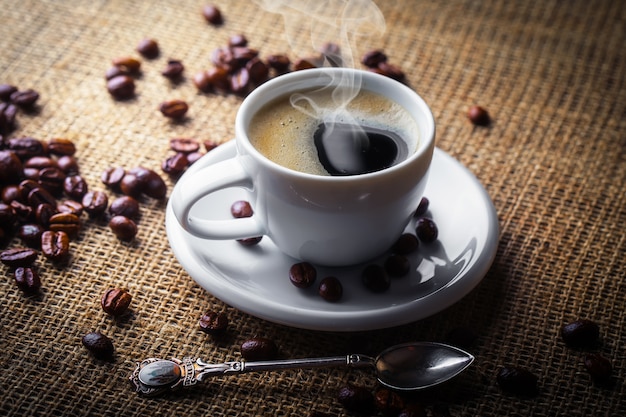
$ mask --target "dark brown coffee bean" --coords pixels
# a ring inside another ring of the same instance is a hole
[[[4,203],[0,203],[0,228],[8,232],[12,230],[16,225],[18,220],[13,208],[8,204]]]
[[[133,296],[124,288],[110,288],[104,292],[101,298],[101,306],[104,312],[110,315],[118,317],[124,315],[128,310]]]
[[[163,199],[166,195],[167,187],[163,179],[153,170],[142,167],[137,167],[130,170],[128,174],[133,175],[140,184],[140,188],[142,193],[149,197],[157,199]],[[122,185],[123,187],[125,181],[123,179]]]
[[[50,224],[50,219],[54,214],[58,213],[56,205],[52,205],[44,203],[37,206],[35,210],[35,217],[37,224],[41,225],[43,228],[47,229]],[[37,244],[40,245],[40,242]]]
[[[318,67],[309,59],[299,59],[294,62],[294,63],[293,67],[294,71],[306,70],[307,69],[312,69]]]
[[[22,177],[23,167],[21,160],[15,152],[7,150],[0,150],[0,184],[14,184],[19,182]]]
[[[425,243],[429,243],[433,242],[437,240],[438,234],[438,229],[436,224],[433,220],[429,218],[424,217],[417,220],[416,230],[416,234],[419,239],[420,240]]]
[[[138,53],[144,57],[149,59],[153,59],[159,56],[160,51],[159,46],[156,40],[147,38],[140,41],[136,49]]]
[[[39,98],[39,93],[32,89],[28,89],[20,91],[19,90],[12,93],[10,97],[10,101],[14,104],[25,108],[32,107],[36,103]]]
[[[109,213],[113,216],[124,216],[131,219],[135,219],[139,218],[140,210],[140,206],[138,201],[134,198],[130,196],[122,196],[115,199],[111,204],[109,208]]]
[[[173,80],[177,79],[181,77],[184,71],[184,67],[183,63],[179,60],[169,59],[166,66],[161,73],[165,77]]]
[[[45,149],[44,145],[40,140],[30,137],[20,137],[14,138],[8,140],[7,146],[8,150],[15,152],[15,153],[21,161],[25,161],[32,157],[37,156],[45,155]]]
[[[59,195],[62,193],[66,176],[66,175],[61,169],[54,167],[49,167],[39,171],[38,182],[40,185],[51,193],[55,195]]]
[[[42,187],[36,181],[28,179],[21,181],[19,185],[19,191],[21,196],[20,201],[22,201],[28,203],[28,196],[30,192],[36,189],[40,189]]]
[[[119,239],[126,242],[131,241],[136,236],[137,232],[137,226],[135,222],[131,219],[124,216],[119,215],[111,218],[108,225],[109,227],[116,236]]]
[[[405,79],[405,74],[400,67],[394,65],[387,62],[381,62],[377,68],[381,74],[393,79],[397,81],[403,82]]]
[[[241,34],[230,35],[228,42],[228,46],[232,47],[236,46],[243,47],[247,46],[248,42],[248,41],[245,35]]]
[[[384,264],[384,268],[388,275],[394,277],[400,277],[404,276],[409,273],[410,269],[410,262],[406,256],[402,255],[394,254],[387,258]]]
[[[16,127],[16,122],[17,108],[14,104],[2,102],[0,102],[0,135],[7,135],[13,131]],[[4,138],[0,138],[0,146],[2,146],[4,142]]]
[[[256,86],[268,80],[269,76],[269,67],[263,62],[259,58],[255,58],[246,63],[246,70],[248,71],[250,79]]]
[[[419,217],[424,215],[428,209],[429,205],[429,201],[427,197],[422,197],[414,214],[415,217]]]
[[[231,87],[231,83],[229,74],[227,70],[223,68],[216,67],[210,69],[206,71],[206,75],[210,88],[224,93],[229,92]]]
[[[105,78],[107,81],[118,76],[127,75],[131,75],[131,73],[124,68],[112,66],[105,72]]]
[[[254,337],[243,342],[240,349],[243,358],[249,361],[275,360],[278,355],[278,346],[270,339],[262,337]]]
[[[349,384],[339,389],[338,394],[338,400],[346,410],[353,412],[369,415],[375,413],[375,407],[374,398],[371,392],[365,387]]]
[[[231,48],[233,59],[237,61],[236,68],[242,67],[247,63],[255,58],[257,58],[259,54],[258,50],[247,47],[240,47],[236,46]]]
[[[365,66],[371,68],[377,68],[381,62],[387,62],[388,57],[383,51],[379,50],[371,50],[364,54],[360,62]]]
[[[66,155],[58,157],[57,162],[58,168],[62,170],[66,175],[74,175],[79,173],[79,168],[78,161],[72,156]]]
[[[29,248],[11,248],[0,252],[0,262],[12,268],[23,267],[27,267],[32,265],[38,256],[38,252],[36,250]]]
[[[82,201],[82,205],[85,212],[87,212],[90,217],[96,217],[102,215],[106,210],[108,206],[108,198],[107,194],[101,191],[95,190],[97,191],[89,191],[83,196]]]
[[[230,88],[233,93],[241,95],[245,95],[250,91],[251,87],[251,80],[249,72],[246,68],[240,68],[231,76],[230,81]]]
[[[115,99],[120,100],[125,100],[134,97],[135,93],[135,83],[132,77],[125,75],[119,75],[112,78],[107,81],[107,90]]]
[[[81,229],[81,224],[80,220],[78,216],[72,213],[57,213],[50,217],[49,222],[49,230],[58,232],[60,231],[64,232],[71,238],[76,237]]]
[[[30,179],[36,181],[40,180],[39,179],[39,175],[40,171],[38,169],[34,168],[24,168],[23,173],[23,178]]]
[[[318,291],[319,295],[325,300],[331,302],[336,302],[340,300],[343,294],[343,288],[341,282],[337,278],[333,276],[329,276],[322,279],[319,286]]]
[[[289,278],[291,283],[295,286],[299,288],[307,288],[312,286],[316,279],[317,273],[315,267],[311,264],[307,262],[301,262],[291,265],[289,272]]]
[[[379,293],[388,290],[390,286],[390,279],[384,268],[378,265],[373,264],[366,266],[362,273],[362,280],[366,288],[373,292]]]
[[[270,67],[274,69],[277,73],[282,74],[289,71],[289,69],[291,62],[288,56],[283,54],[275,54],[267,57],[267,62]]]
[[[26,160],[23,164],[24,168],[35,168],[40,170],[51,167],[58,167],[57,161],[47,156],[35,156]]]
[[[207,22],[213,25],[221,25],[223,22],[223,17],[220,9],[215,6],[216,5],[208,4],[203,6],[202,11],[203,16]]]
[[[600,331],[598,324],[588,319],[580,319],[573,322],[563,325],[561,329],[561,336],[563,340],[568,346],[576,348],[586,347],[590,347],[594,345],[598,342]]]
[[[533,396],[538,393],[538,389],[537,385],[538,381],[538,377],[528,370],[520,367],[502,367],[497,374],[497,382],[501,389],[513,394],[525,396]]]
[[[188,104],[182,100],[175,99],[160,103],[159,110],[165,117],[173,119],[179,119],[183,118],[186,114],[189,108]]]
[[[13,210],[15,214],[17,221],[21,223],[27,223],[36,221],[35,214],[35,209],[28,205],[22,203],[17,200],[14,200],[9,204]]]
[[[416,236],[412,234],[408,233],[401,235],[391,248],[391,251],[396,254],[402,255],[406,255],[416,251],[419,246],[419,241]]]
[[[126,174],[126,172],[123,168],[119,167],[112,167],[108,168],[102,173],[100,178],[102,183],[106,186],[114,190],[119,190],[120,186],[122,180]]]
[[[602,383],[609,381],[612,374],[612,364],[608,359],[597,353],[586,353],[583,358],[583,362],[586,370],[590,374],[594,381]]]
[[[129,73],[134,74],[139,72],[141,67],[141,63],[138,59],[128,56],[122,56],[112,60],[112,64],[117,67],[122,68]]]
[[[61,213],[68,213],[73,214],[79,217],[82,215],[84,208],[82,203],[72,200],[63,201],[63,202],[57,206],[57,211]]]
[[[1,193],[1,200],[6,204],[10,204],[11,201],[16,200],[22,200],[20,189],[17,185],[8,185],[3,187]]]
[[[486,109],[480,106],[474,105],[469,108],[468,113],[468,118],[474,125],[485,126],[489,125],[490,121],[490,117]]]
[[[204,156],[204,154],[203,153],[198,151],[199,152],[194,152],[186,154],[187,159],[189,167],[190,166],[194,164],[194,163]]]
[[[70,241],[69,237],[65,232],[59,231],[51,231],[49,230],[42,233],[41,244],[41,251],[45,257],[54,262],[63,262],[69,257],[70,251]]]
[[[242,218],[251,217],[253,214],[253,210],[249,202],[244,200],[240,200],[233,203],[230,208],[231,214],[234,218]]]
[[[238,68],[238,63],[235,59],[233,55],[232,49],[228,47],[220,47],[213,50],[211,54],[211,62],[216,66],[214,67],[220,68],[230,73],[231,72]]]
[[[169,175],[173,177],[179,177],[185,170],[189,165],[189,163],[185,153],[179,152],[165,159],[162,163],[161,167],[164,172]]]
[[[75,144],[71,140],[63,138],[54,138],[49,140],[47,146],[48,152],[54,155],[61,156],[71,156],[75,154],[76,150]]]
[[[193,85],[200,91],[206,93],[211,91],[213,87],[210,79],[208,75],[207,71],[201,71],[194,74],[192,78]]]
[[[105,360],[112,360],[114,353],[114,346],[111,340],[105,335],[99,332],[90,332],[82,337],[81,341],[83,345],[96,359]]]
[[[18,87],[8,84],[0,84],[0,100],[5,101],[9,101],[11,96],[14,92],[18,91]]]
[[[196,140],[191,138],[174,138],[170,140],[170,149],[178,153],[190,153],[198,151],[200,147],[200,143]]]
[[[69,197],[74,200],[80,201],[88,191],[88,185],[86,181],[79,175],[70,175],[65,178],[63,186],[65,194]]]
[[[376,408],[385,416],[392,416],[396,417],[405,407],[405,403],[403,399],[399,394],[395,392],[385,388],[381,388],[376,391],[374,395],[374,400]]]
[[[41,204],[48,204],[54,206],[56,202],[55,198],[45,189],[43,187],[37,186],[29,192],[27,199],[29,206],[35,209]]]
[[[216,335],[224,333],[227,329],[229,324],[229,320],[226,314],[211,311],[202,315],[199,320],[199,326],[200,330],[204,332],[209,334]]]
[[[44,229],[40,224],[32,223],[27,223],[29,224],[24,224],[19,227],[17,235],[28,247],[39,249],[41,242],[41,236],[44,230]]]
[[[126,173],[122,179],[119,186],[122,193],[128,196],[131,196],[135,198],[139,198],[142,194],[145,188],[145,184],[134,174]]]
[[[212,140],[207,140],[203,142],[203,144],[207,152],[209,152],[216,148],[220,145],[220,143]]]
[[[41,288],[41,281],[38,272],[32,267],[17,267],[14,272],[14,278],[18,288],[26,294],[34,294],[38,292]]]

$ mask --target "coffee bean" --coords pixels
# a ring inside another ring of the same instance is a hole
[[[388,275],[394,277],[401,277],[406,275],[410,270],[410,262],[406,256],[402,255],[394,254],[387,258],[384,264],[384,268]]]
[[[342,297],[343,293],[343,288],[341,282],[337,278],[333,276],[329,276],[322,279],[319,286],[318,291],[319,295],[325,300],[331,302],[335,302],[339,301]]]
[[[101,298],[101,307],[107,314],[118,317],[124,315],[128,310],[133,296],[124,288],[110,288],[104,292]]]
[[[141,67],[141,63],[138,59],[128,56],[122,56],[112,60],[112,64],[116,67],[122,68],[129,73],[134,74],[139,72]]]
[[[38,256],[38,252],[36,250],[29,248],[11,248],[0,252],[0,262],[12,268],[23,267],[27,267],[32,265]]]
[[[468,118],[474,125],[485,126],[489,125],[490,121],[490,117],[486,109],[478,105],[474,105],[469,108],[468,113]]]
[[[289,71],[289,69],[291,62],[288,56],[283,54],[275,54],[267,57],[267,62],[269,66],[275,70],[278,74],[282,74]]]
[[[419,246],[419,241],[416,236],[412,234],[408,233],[401,235],[391,248],[392,252],[399,255],[406,255],[411,253],[417,250]]]
[[[181,77],[184,71],[184,66],[180,60],[169,59],[166,66],[161,73],[165,77],[173,80],[177,79]]]
[[[10,101],[15,104],[21,107],[27,108],[31,107],[36,103],[39,98],[39,93],[31,89],[19,91],[19,90],[12,93],[10,97]]]
[[[278,346],[270,339],[262,337],[254,337],[243,342],[240,348],[241,353],[244,359],[248,361],[257,361],[277,359],[278,354]]]
[[[8,204],[4,203],[0,203],[0,228],[6,231],[10,231],[14,228],[17,223],[17,217],[12,207]]]
[[[207,22],[213,25],[221,25],[223,22],[223,17],[221,12],[219,8],[212,4],[208,4],[203,6],[202,11],[203,16]]]
[[[244,200],[240,200],[233,203],[230,208],[231,214],[234,218],[242,218],[251,217],[253,214],[253,210],[249,202]]]
[[[429,201],[427,197],[422,197],[414,214],[415,217],[419,217],[424,215],[428,209],[429,205]]]
[[[1,193],[1,199],[5,204],[9,204],[11,201],[16,200],[21,200],[21,194],[18,186],[16,185],[8,185],[4,187],[3,186]]]
[[[17,234],[21,241],[25,243],[28,247],[39,249],[41,242],[41,236],[44,230],[44,229],[40,224],[32,223],[28,223],[20,226]]]
[[[400,67],[394,65],[387,62],[381,62],[377,67],[378,73],[379,73],[395,80],[401,82],[405,80],[405,74]]]
[[[438,235],[438,229],[436,224],[433,220],[429,218],[423,217],[418,220],[416,227],[416,235],[422,242],[427,243],[432,243],[437,239]]]
[[[71,156],[75,154],[76,150],[75,144],[71,140],[63,138],[53,138],[48,141],[47,149],[49,153],[54,155],[61,156]]]
[[[523,396],[532,396],[537,394],[538,390],[537,385],[538,381],[538,377],[528,370],[520,367],[502,367],[497,374],[497,382],[501,389],[510,393]]]
[[[246,63],[246,69],[252,82],[256,85],[258,85],[268,80],[269,76],[269,67],[258,58],[255,58]]]
[[[67,196],[74,200],[80,201],[88,191],[88,185],[86,181],[79,175],[70,175],[65,178],[63,185],[64,191]]]
[[[248,62],[258,57],[259,53],[258,50],[244,46],[242,47],[237,46],[230,48],[233,58],[237,63],[236,67],[233,69],[239,68],[243,66]]]
[[[230,35],[228,42],[228,45],[231,47],[238,46],[243,47],[247,46],[248,42],[248,41],[245,35],[241,34]]]
[[[135,198],[139,198],[142,194],[145,188],[145,184],[134,174],[126,173],[122,179],[119,186],[122,193],[128,196],[131,196]]]
[[[35,168],[40,170],[51,167],[58,167],[57,161],[47,156],[33,156],[25,161],[22,165],[26,168]]]
[[[73,156],[67,155],[63,155],[58,158],[57,161],[58,168],[62,171],[67,175],[74,175],[79,173],[79,168],[78,161]]]
[[[130,196],[122,196],[115,199],[111,204],[109,208],[109,213],[113,216],[124,216],[130,219],[137,219],[140,213],[140,209],[139,202],[134,198]]]
[[[27,199],[28,204],[34,209],[36,209],[38,205],[43,204],[48,204],[54,206],[56,202],[55,198],[45,189],[43,187],[37,186],[29,192]]]
[[[18,182],[22,178],[23,166],[21,160],[15,152],[7,150],[0,150],[0,184],[9,184]]]
[[[15,200],[10,203],[10,205],[14,212],[18,222],[25,223],[32,222],[36,221],[35,214],[35,210],[30,206],[24,204],[16,200]]]
[[[66,233],[70,238],[76,237],[81,229],[81,222],[78,216],[72,213],[57,213],[50,217],[49,222],[49,230],[59,232],[61,231]]]
[[[173,119],[180,119],[184,117],[187,112],[189,108],[188,104],[182,100],[175,99],[167,101],[160,103],[159,110],[165,117]]]
[[[62,193],[66,176],[66,175],[61,169],[54,167],[49,167],[39,171],[38,182],[41,186],[53,194],[58,195]]]
[[[237,61],[234,57],[232,48],[226,47],[220,47],[213,50],[211,54],[211,62],[216,66],[214,67],[220,68],[230,73],[237,69],[239,67],[239,63]]]
[[[114,190],[119,190],[120,186],[122,180],[126,174],[126,172],[123,168],[119,167],[112,167],[108,168],[102,173],[100,178],[102,183],[106,186]]]
[[[50,224],[50,219],[54,214],[58,213],[57,206],[44,203],[37,206],[35,210],[35,217],[37,224],[41,225],[43,228],[47,229]],[[40,241],[37,245],[38,246],[40,245]]]
[[[590,374],[594,381],[602,383],[609,381],[612,374],[612,364],[608,359],[601,355],[597,353],[589,353],[584,355],[583,360],[584,365],[586,370]]]
[[[63,201],[63,202],[57,206],[57,211],[61,213],[68,213],[73,214],[80,218],[84,209],[82,203],[72,200]]]
[[[251,83],[250,74],[247,68],[240,68],[231,76],[230,81],[230,89],[233,93],[241,95],[245,95],[250,91],[251,87]]]
[[[90,332],[82,337],[82,343],[85,348],[96,358],[102,360],[108,360],[112,359],[114,352],[114,347],[112,341],[105,335],[99,332]]]
[[[17,267],[14,272],[14,278],[17,285],[20,290],[27,294],[35,294],[40,290],[41,286],[41,281],[38,272],[32,267]]]
[[[364,387],[350,384],[341,387],[338,392],[338,400],[346,410],[367,415],[373,414],[375,411],[375,405],[374,398],[371,392]]]
[[[376,407],[383,415],[388,416],[397,416],[405,407],[405,403],[403,399],[399,394],[395,392],[385,388],[381,388],[376,391],[374,395],[374,402]]]
[[[9,84],[0,84],[0,100],[5,101],[9,101],[10,99],[11,94],[19,90],[18,89],[17,87]]]
[[[123,241],[130,241],[136,236],[137,232],[137,226],[135,222],[131,219],[124,216],[118,215],[111,218],[108,225],[117,238]]]
[[[42,232],[41,243],[41,251],[45,257],[54,262],[64,262],[69,257],[70,249],[70,240],[68,235],[62,231],[51,231],[50,230]]]
[[[106,210],[108,206],[108,198],[107,194],[101,191],[89,191],[83,196],[82,201],[82,205],[84,209],[90,217],[96,217],[102,215]]]
[[[176,152],[181,153],[190,153],[198,151],[200,147],[200,143],[196,140],[191,138],[174,138],[170,140],[170,149]]]
[[[142,167],[137,167],[129,170],[129,174],[134,176],[140,184],[139,188],[143,194],[149,197],[157,199],[161,199],[166,196],[167,186],[162,178],[153,170]]]
[[[379,50],[371,50],[364,54],[360,62],[365,66],[369,68],[377,68],[380,63],[387,61],[388,57],[383,51]]]
[[[119,75],[109,79],[107,82],[107,90],[115,99],[120,100],[125,100],[134,97],[135,93],[135,84],[134,80],[130,76],[124,75]]]
[[[218,147],[220,144],[221,143],[211,140],[207,140],[203,142],[203,144],[207,152],[209,152],[214,149]]]
[[[164,172],[173,177],[179,177],[185,170],[189,165],[189,163],[186,154],[179,152],[165,159],[162,163],[161,167]]]
[[[590,347],[596,344],[599,338],[600,332],[599,326],[593,321],[586,319],[580,319],[573,322],[563,325],[561,329],[561,335],[563,340],[568,346],[576,348]]]
[[[206,71],[201,71],[194,74],[192,78],[193,85],[200,91],[206,93],[211,91],[213,87],[210,79]]]
[[[208,70],[205,74],[209,85],[209,89],[214,89],[221,92],[229,92],[231,87],[231,83],[229,75],[228,70],[220,67],[216,67]]]
[[[307,288],[313,285],[314,281],[315,283],[317,273],[315,267],[311,264],[307,262],[302,262],[291,265],[289,272],[289,278],[291,283],[295,286],[299,288]]]
[[[203,153],[198,151],[199,152],[194,152],[186,154],[187,162],[188,162],[188,166],[190,166],[192,165],[201,158],[201,157],[205,155]]]
[[[0,102],[0,135],[7,135],[13,131],[16,127],[16,122],[17,108],[14,104],[2,102]],[[3,145],[4,139],[0,137],[0,146]]]
[[[293,67],[294,71],[298,71],[303,70],[316,68],[316,66],[311,60],[305,59],[299,59],[294,62],[294,63]]]
[[[159,56],[160,51],[159,46],[156,40],[147,38],[140,41],[136,49],[138,53],[144,57],[149,59],[153,59]]]
[[[8,150],[13,151],[21,161],[25,161],[32,157],[37,156],[45,155],[45,151],[44,144],[40,140],[30,137],[19,137],[17,138],[13,138],[8,140],[7,146]]]
[[[373,292],[379,293],[388,290],[390,286],[390,279],[384,268],[378,265],[373,264],[366,266],[362,273],[362,280],[366,288]]]
[[[209,334],[216,335],[224,333],[228,327],[229,321],[227,315],[223,313],[219,313],[211,311],[202,315],[199,320],[199,326],[200,330],[204,332]]]

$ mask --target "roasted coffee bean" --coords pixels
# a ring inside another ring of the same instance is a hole
[[[316,279],[317,273],[315,267],[311,264],[307,262],[301,262],[291,265],[289,272],[289,278],[291,283],[295,286],[299,288],[307,288],[312,286]]]
[[[159,56],[160,51],[159,46],[156,40],[147,38],[140,41],[136,49],[138,53],[144,57],[149,59],[153,59]]]
[[[17,234],[21,241],[31,248],[39,248],[41,243],[41,236],[44,230],[44,229],[40,224],[32,223],[28,223],[20,226]]]
[[[193,165],[193,164],[201,158],[201,157],[205,155],[203,153],[198,151],[199,152],[194,152],[186,154],[187,159],[188,163],[189,166]]]
[[[174,138],[170,140],[170,149],[176,152],[181,153],[190,153],[198,151],[200,147],[200,143],[196,140],[191,138]]]
[[[121,167],[112,167],[106,169],[102,174],[100,178],[102,183],[106,186],[114,190],[119,190],[120,184],[122,180],[126,174],[126,171]]]
[[[66,175],[61,169],[54,167],[49,167],[51,168],[46,168],[39,171],[38,182],[40,185],[51,193],[55,195],[59,195],[62,193],[66,176]]]
[[[131,73],[129,72],[124,68],[112,66],[105,72],[105,78],[107,81],[110,80],[115,77],[125,75],[131,75]]]
[[[471,122],[475,125],[481,126],[485,126],[489,125],[490,121],[490,117],[486,109],[478,105],[474,105],[469,108],[468,113],[468,117]]]
[[[424,215],[428,209],[430,203],[427,197],[422,197],[414,214],[415,217],[419,217]]]
[[[179,119],[183,118],[186,114],[189,108],[188,104],[182,100],[175,99],[160,103],[159,110],[165,117],[173,119]]]
[[[207,71],[201,71],[194,74],[192,78],[193,85],[200,91],[206,93],[211,91],[213,87],[210,79],[208,75]]]
[[[429,243],[433,242],[437,240],[438,234],[438,229],[436,224],[433,220],[429,218],[424,217],[417,220],[416,230],[416,234],[419,239],[420,240],[425,243]]]
[[[246,67],[245,67],[248,72],[251,81],[256,85],[258,85],[268,80],[269,76],[269,67],[263,62],[259,58],[255,58],[246,63]]]
[[[41,288],[41,281],[38,272],[32,267],[17,267],[14,272],[14,278],[17,285],[20,290],[27,294],[34,294],[38,292]]]
[[[108,206],[108,198],[107,194],[101,191],[95,190],[97,191],[89,191],[83,196],[82,201],[82,205],[85,212],[91,217],[96,217],[102,215],[106,210]]]
[[[410,270],[410,262],[406,256],[402,255],[395,254],[390,256],[386,259],[384,264],[384,268],[388,275],[394,277],[401,277],[406,275]]]
[[[107,81],[107,89],[111,96],[118,100],[125,100],[134,97],[135,93],[135,83],[132,77],[125,75],[119,75],[112,78]]]
[[[183,63],[179,60],[169,59],[166,66],[161,73],[165,77],[173,80],[177,79],[181,77],[184,71],[184,67]]]
[[[4,203],[0,203],[0,228],[8,232],[14,228],[17,223],[17,217],[12,207],[8,204]]]
[[[380,63],[387,61],[388,57],[383,51],[379,50],[371,50],[364,54],[360,62],[365,66],[369,68],[377,68]]]
[[[0,252],[0,262],[12,268],[23,267],[27,267],[32,265],[38,256],[38,252],[36,250],[29,248],[11,248]]]
[[[8,84],[0,84],[0,100],[5,101],[9,101],[11,96],[14,92],[18,91],[18,87]]]
[[[137,219],[140,213],[140,209],[139,202],[134,198],[130,196],[122,196],[115,199],[111,204],[109,208],[109,213],[113,216],[124,216],[131,219]]]
[[[16,127],[16,122],[17,108],[14,104],[8,103],[0,102],[0,135],[6,135],[12,132]],[[0,141],[0,146],[4,145],[3,144],[4,140],[3,137]]]
[[[373,414],[375,411],[375,404],[373,395],[367,388],[360,386],[349,384],[340,388],[338,392],[338,400],[346,410],[367,415]]]
[[[122,179],[119,186],[122,193],[128,196],[131,196],[135,198],[139,198],[142,194],[145,188],[145,184],[134,174],[126,173]]]
[[[28,205],[35,209],[41,204],[48,204],[54,206],[56,202],[55,198],[45,189],[43,187],[37,186],[29,192],[27,199]]]
[[[249,202],[244,200],[240,200],[233,203],[230,208],[231,214],[234,218],[242,218],[251,217],[253,214],[253,210]]]
[[[405,407],[405,403],[403,399],[399,394],[395,392],[385,388],[381,388],[376,391],[374,395],[374,400],[376,408],[385,416],[392,416],[396,417]]]
[[[65,178],[63,186],[65,194],[69,197],[74,200],[81,200],[88,191],[88,185],[86,181],[79,175],[70,175]]]
[[[109,227],[116,236],[119,239],[127,242],[132,240],[136,236],[137,232],[137,226],[135,222],[131,219],[124,216],[118,215],[111,218],[108,224]]]
[[[254,337],[243,342],[240,349],[243,358],[249,361],[275,360],[278,355],[278,346],[270,339],[262,337]]]
[[[267,57],[267,62],[269,66],[275,70],[278,74],[282,74],[288,72],[291,62],[288,56],[283,54],[275,54]]]
[[[239,64],[234,58],[232,48],[226,47],[220,47],[213,50],[211,54],[211,61],[217,68],[221,68],[229,73],[237,69]]]
[[[79,168],[78,161],[72,156],[66,155],[58,157],[57,162],[58,168],[62,171],[67,175],[74,175],[79,173]]]
[[[167,186],[162,178],[153,170],[142,167],[137,167],[129,170],[128,175],[133,175],[140,184],[140,188],[142,193],[149,197],[157,199],[161,199],[165,197],[167,190]],[[122,182],[122,188],[124,185],[124,179]]]
[[[53,138],[48,141],[47,149],[49,153],[54,155],[61,156],[71,156],[75,154],[76,150],[75,144],[71,140],[63,138]]]
[[[36,168],[24,168],[23,171],[23,178],[30,179],[36,181],[40,180],[39,179],[39,175],[40,171]]]
[[[0,184],[13,184],[18,182],[22,178],[23,168],[22,162],[16,153],[12,151],[6,150],[0,150]]]
[[[20,137],[14,138],[8,140],[7,146],[8,150],[13,151],[21,161],[25,161],[35,156],[45,155],[45,149],[44,145],[40,140],[30,137]]]
[[[32,107],[36,103],[39,98],[39,93],[32,89],[28,89],[24,90],[19,90],[12,93],[10,97],[10,100],[12,103],[25,108]]]
[[[597,353],[588,353],[584,355],[583,360],[584,366],[587,371],[596,382],[605,383],[610,380],[612,373],[612,364],[608,359],[601,355]]]
[[[307,59],[299,59],[294,62],[293,67],[294,71],[306,70],[307,69],[312,69],[317,67],[311,60]]]
[[[141,63],[138,59],[128,56],[122,56],[124,57],[119,57],[112,60],[112,64],[116,67],[122,68],[129,73],[134,74],[139,72],[141,67]]]
[[[207,140],[203,142],[203,144],[207,152],[209,152],[216,148],[220,145],[220,143],[212,140]]]
[[[216,67],[210,69],[206,71],[206,75],[210,88],[225,93],[230,91],[231,85],[230,77],[228,72],[225,68]]]
[[[21,196],[20,201],[22,201],[28,203],[28,197],[31,191],[41,188],[40,184],[33,180],[28,179],[21,181],[19,184],[19,191]]]
[[[362,280],[366,288],[373,292],[379,293],[388,290],[390,286],[390,279],[384,268],[379,265],[371,264],[366,266],[362,273]]]
[[[133,296],[124,288],[110,288],[104,292],[101,298],[101,306],[104,312],[110,315],[118,317],[124,315],[128,310]]]
[[[208,4],[203,6],[202,11],[203,16],[207,22],[213,25],[221,25],[223,22],[223,17],[220,9],[215,6],[216,5]]]
[[[56,205],[52,205],[44,203],[37,206],[35,210],[35,219],[37,223],[47,230],[50,224],[50,219],[54,214],[58,213]],[[40,245],[40,242],[37,244]]]
[[[520,367],[502,367],[497,374],[497,382],[501,389],[513,394],[525,396],[532,396],[538,394],[538,389],[537,385],[538,381],[538,377],[528,370]]]
[[[181,175],[189,165],[189,163],[185,153],[179,152],[165,159],[162,163],[161,167],[163,171],[172,177],[177,177]]]
[[[250,91],[251,87],[251,80],[249,72],[246,68],[240,68],[231,76],[230,81],[230,89],[233,93],[241,95],[245,95]]]
[[[23,164],[24,168],[35,168],[40,170],[51,167],[58,167],[57,161],[47,156],[35,156],[26,160]]]
[[[387,62],[381,62],[377,68],[379,73],[393,79],[397,81],[403,82],[406,78],[405,74],[400,67],[394,65]]]
[[[238,46],[230,48],[232,53],[233,58],[237,63],[236,68],[242,67],[248,62],[257,57],[259,54],[258,50],[247,47],[236,47]]]
[[[211,311],[202,315],[199,320],[199,326],[200,330],[204,332],[212,335],[216,335],[224,333],[227,329],[229,324],[229,320],[226,314]]]
[[[10,204],[11,201],[16,200],[21,200],[23,201],[19,187],[16,185],[8,185],[3,187],[1,193],[1,200],[6,204]]]
[[[70,251],[70,240],[68,235],[62,231],[53,231],[49,230],[42,233],[41,242],[41,251],[45,257],[54,262],[63,262],[68,258]]]
[[[76,237],[81,229],[81,225],[80,218],[76,215],[72,213],[57,213],[50,217],[49,222],[49,230],[58,232],[60,231],[64,232],[71,238]]]
[[[241,34],[230,35],[228,42],[228,45],[231,47],[240,46],[238,47],[243,47],[247,46],[248,42],[248,41],[245,35]]]
[[[9,204],[13,210],[16,216],[17,221],[21,223],[25,223],[32,222],[36,221],[35,214],[35,209],[28,205],[22,203],[17,200],[14,200]]]
[[[563,325],[561,329],[561,336],[563,340],[568,346],[576,348],[589,347],[593,346],[598,342],[600,331],[598,324],[588,319],[580,319],[573,322]]]
[[[74,200],[67,200],[60,203],[57,207],[57,211],[61,213],[69,213],[74,214],[79,217],[82,215],[84,209],[83,204]]]
[[[90,332],[82,337],[81,341],[83,345],[96,359],[105,360],[109,360],[113,358],[114,352],[114,346],[111,340],[105,335],[99,332]]]
[[[404,233],[406,234],[401,235],[391,248],[392,252],[399,255],[406,255],[416,251],[419,246],[419,241],[415,235],[408,233]]]
[[[322,279],[319,286],[318,291],[319,295],[325,300],[331,302],[336,302],[340,300],[343,294],[343,288],[341,282],[337,278],[333,276],[329,276]]]

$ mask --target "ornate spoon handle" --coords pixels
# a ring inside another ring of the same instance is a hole
[[[346,356],[262,361],[247,362],[243,361],[235,361],[216,364],[210,364],[198,359],[186,357],[181,361],[175,358],[167,359],[149,358],[137,364],[136,368],[129,378],[138,394],[146,396],[153,396],[158,395],[166,391],[194,385],[208,377],[212,376],[281,370],[345,366],[357,367],[374,365],[374,359],[368,356],[356,354],[351,354]]]

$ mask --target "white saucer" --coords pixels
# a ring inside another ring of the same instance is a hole
[[[380,329],[417,321],[445,309],[462,298],[481,281],[491,265],[496,253],[499,230],[497,215],[488,194],[474,176],[457,161],[439,149],[435,149],[425,196],[431,201],[427,215],[435,221],[439,229],[439,241],[429,245],[420,244],[419,250],[410,256],[412,269],[408,276],[393,278],[390,289],[383,293],[372,293],[362,284],[360,276],[363,266],[343,268],[318,268],[318,281],[329,274],[340,278],[344,288],[343,298],[337,303],[326,302],[317,293],[317,285],[307,289],[299,289],[291,284],[288,277],[289,267],[299,261],[280,252],[266,235],[258,246],[246,247],[235,241],[222,241],[201,239],[187,233],[176,220],[169,203],[166,214],[166,226],[169,242],[177,259],[194,280],[207,291],[224,302],[254,316],[287,326],[326,331],[354,331]],[[202,210],[210,219],[231,219],[230,206],[234,201],[248,198],[246,189],[230,188],[201,199],[192,210]],[[188,172],[233,156],[236,151],[232,140],[218,147],[196,162]],[[385,255],[371,262],[383,265]],[[413,221],[407,228],[407,232],[415,233]]]

